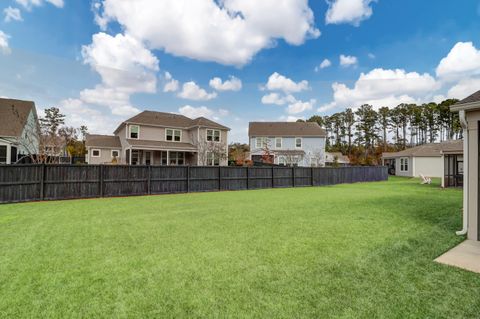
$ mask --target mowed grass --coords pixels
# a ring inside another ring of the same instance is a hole
[[[257,318],[480,318],[480,275],[435,263],[433,259],[463,240],[454,233],[461,228],[461,190],[441,190],[438,185],[420,185],[418,180],[393,178],[386,182],[366,183],[310,188],[282,189],[46,202],[0,205],[0,318],[34,317],[45,318],[161,318],[210,318],[214,317]]]

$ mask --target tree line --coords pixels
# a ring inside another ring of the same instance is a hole
[[[371,105],[365,104],[355,110],[348,108],[344,111],[327,116],[314,115],[306,121],[311,122],[316,122],[327,131],[326,145],[326,150],[330,152],[341,152],[349,156],[355,164],[378,164],[382,152],[391,151],[398,151],[421,144],[439,142],[451,139],[462,139],[462,130],[457,113],[450,112],[450,106],[459,101],[455,99],[448,99],[438,104],[433,102],[420,105],[402,103],[393,108],[383,107],[376,110]]]

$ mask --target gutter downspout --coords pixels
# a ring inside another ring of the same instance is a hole
[[[467,234],[468,228],[468,197],[469,191],[468,193],[469,177],[469,163],[468,140],[468,124],[466,119],[466,115],[464,109],[459,112],[460,125],[461,124],[464,133],[463,136],[464,163],[463,186],[463,226],[462,230],[456,232],[457,235],[463,235]]]

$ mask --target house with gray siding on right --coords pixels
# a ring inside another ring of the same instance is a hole
[[[325,157],[326,131],[315,122],[249,122],[249,131],[250,159],[255,162],[259,162],[263,161],[268,157],[270,162],[274,164],[290,166],[315,167],[321,167],[325,166]]]

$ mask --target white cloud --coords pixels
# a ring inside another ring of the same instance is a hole
[[[369,5],[375,0],[329,0],[327,2],[329,6],[325,18],[326,24],[336,24],[347,23],[351,24],[355,26],[359,26],[361,21],[368,19],[372,14],[372,9]]]
[[[179,113],[190,118],[194,118],[203,117],[211,118],[214,114],[213,110],[210,109],[205,106],[195,107],[189,105],[185,105],[185,106],[179,108]]]
[[[324,59],[319,65],[315,67],[315,72],[321,71],[320,70],[331,66],[332,64],[330,60],[328,59]]]
[[[357,57],[353,56],[349,56],[341,54],[339,58],[340,65],[344,67],[347,67],[356,65],[358,62],[358,61]]]
[[[213,61],[223,64],[240,66],[249,62],[260,50],[274,46],[277,39],[282,39],[292,45],[300,45],[310,38],[317,38],[320,34],[314,23],[314,15],[308,4],[308,0],[283,0],[280,5],[277,0],[221,0],[200,0],[196,1],[180,0],[143,0],[129,1],[103,0],[94,5],[95,19],[101,28],[106,28],[109,22],[118,22],[127,33],[149,44],[150,48],[163,50],[168,53],[179,56],[183,56],[202,61]]]
[[[183,99],[198,100],[210,100],[216,98],[217,94],[215,92],[209,93],[205,90],[199,87],[195,82],[191,81],[183,84],[182,91],[178,93],[178,97],[185,98]]]
[[[283,96],[278,93],[274,92],[273,92],[263,96],[261,100],[262,104],[267,104],[284,105],[288,103],[292,103],[296,102],[296,100],[291,94]]]
[[[9,46],[8,39],[11,37],[2,31],[0,29],[0,52],[4,54],[10,54],[11,50]]]
[[[41,6],[45,2],[49,3],[59,8],[62,8],[64,5],[64,1],[62,0],[15,0],[18,4],[22,5],[24,8],[28,10],[32,9],[32,7],[37,6]]]
[[[312,99],[309,101],[302,101],[298,100],[291,104],[287,106],[287,112],[290,114],[296,114],[304,112],[312,109],[316,102],[316,100]]]
[[[443,80],[449,81],[462,79],[468,76],[480,74],[480,50],[476,49],[472,42],[458,42],[450,51],[447,56],[442,59],[437,67],[436,72],[437,76]]]
[[[67,105],[74,105],[80,101],[84,107],[88,108],[93,105],[110,108],[111,114],[124,117],[132,115],[140,111],[139,109],[131,105],[130,96],[136,93],[156,93],[156,72],[159,68],[159,64],[158,59],[137,40],[127,35],[119,34],[113,37],[104,33],[93,34],[91,45],[82,46],[82,52],[83,62],[88,65],[100,75],[102,82],[91,89],[85,89],[80,92],[80,99],[69,99]]]
[[[224,109],[213,110],[205,106],[195,107],[189,105],[185,105],[185,106],[179,108],[179,113],[190,118],[194,118],[203,117],[212,119],[217,121],[221,119],[221,118],[229,115],[229,111]]]
[[[10,6],[9,7],[5,8],[3,12],[4,12],[5,16],[4,20],[5,22],[16,21],[23,21],[20,10],[18,8],[14,8]]]
[[[301,120],[305,120],[305,118],[303,117],[301,117],[289,115],[290,116],[280,116],[279,119],[281,121],[291,122],[295,122],[300,119]]]
[[[371,59],[375,59],[376,58],[375,54],[371,53],[367,53],[369,54],[367,56]]]
[[[222,81],[222,79],[218,77],[215,77],[211,79],[209,83],[210,87],[211,87],[218,91],[237,91],[241,90],[242,86],[242,81],[234,76],[230,76],[228,80]]]
[[[304,80],[299,82],[295,82],[289,78],[286,77],[276,72],[274,72],[268,79],[267,83],[265,87],[267,90],[274,91],[282,91],[285,93],[291,93],[304,91],[309,89],[309,85],[308,81]]]
[[[179,88],[179,81],[173,78],[171,74],[169,72],[165,72],[165,74],[164,76],[166,81],[169,81],[164,84],[163,92],[176,92]]]
[[[472,94],[480,89],[480,78],[476,77],[478,78],[469,78],[463,79],[455,85],[449,89],[447,96],[450,98],[463,99]]]
[[[392,69],[374,69],[366,74],[362,73],[352,89],[345,84],[336,82],[332,85],[333,93],[333,101],[320,107],[317,111],[322,112],[339,107],[351,107],[355,108],[366,103],[371,104],[375,107],[388,106],[395,106],[400,103],[419,103],[432,98],[432,93],[439,88],[439,84],[429,73],[420,74],[416,72],[407,72],[402,69],[397,69],[393,70]]]

